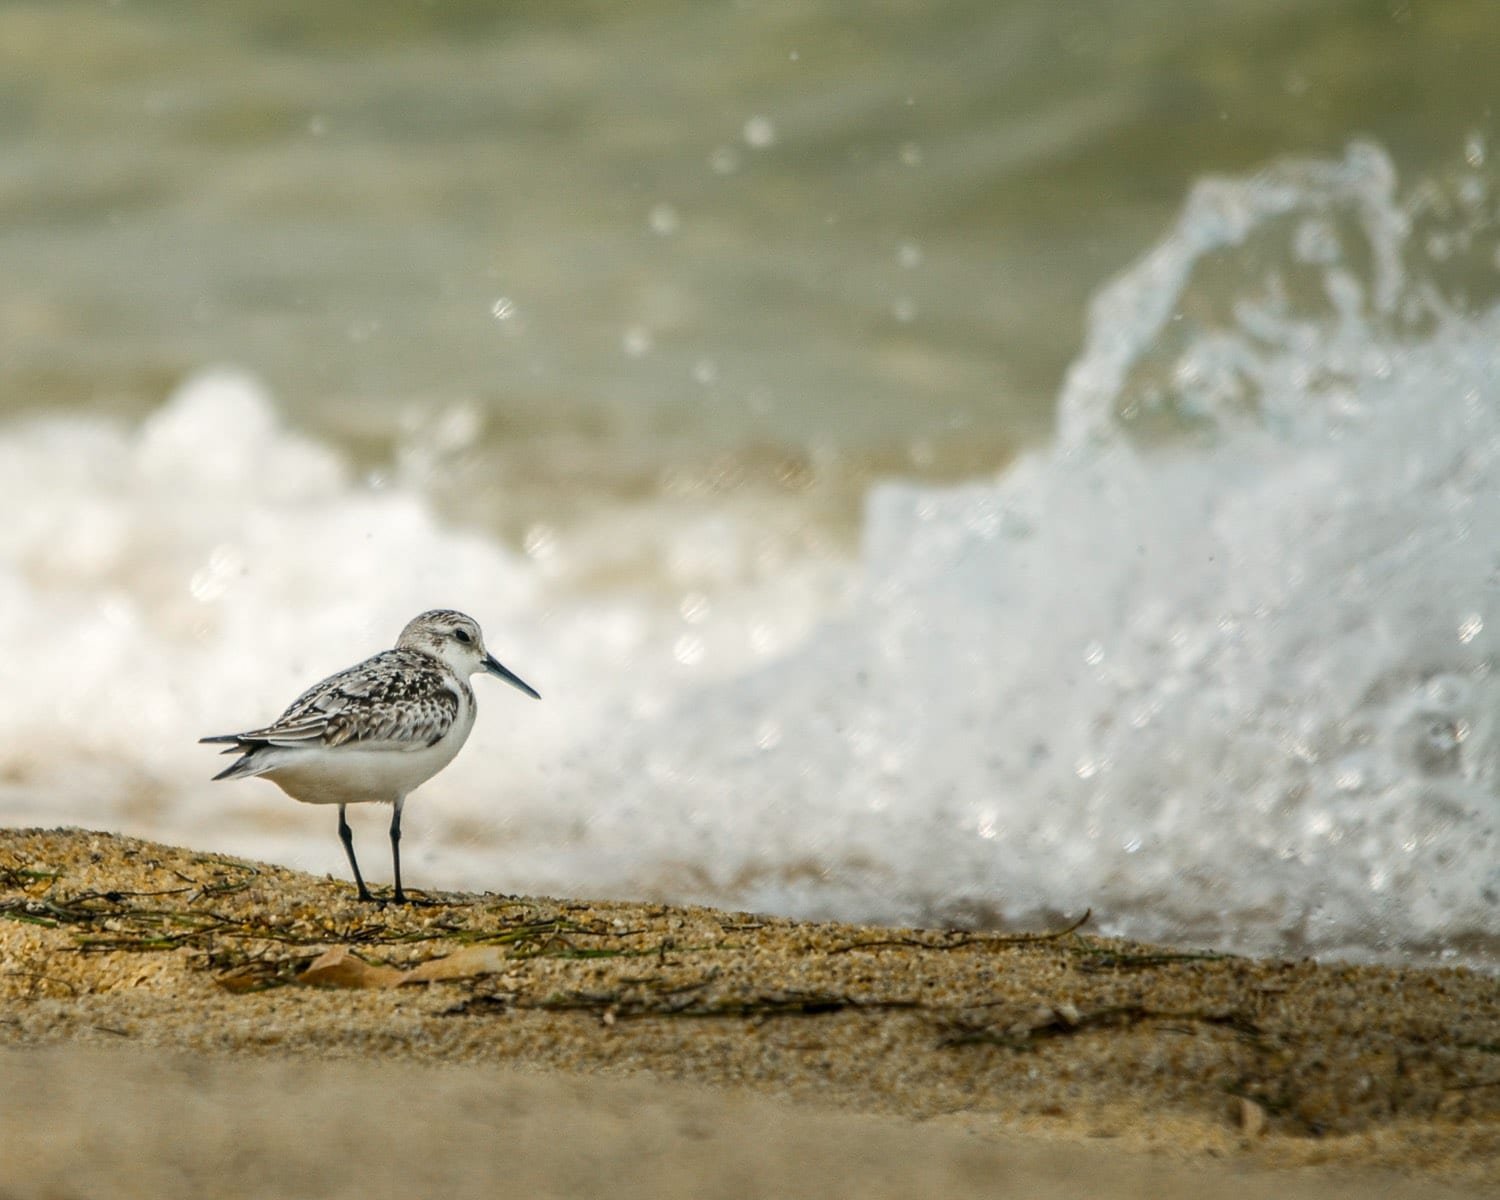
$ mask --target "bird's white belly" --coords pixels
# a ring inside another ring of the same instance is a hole
[[[473,716],[466,722],[456,723],[447,736],[433,745],[407,750],[389,744],[381,748],[347,744],[335,748],[313,747],[283,749],[276,765],[260,773],[296,800],[316,804],[340,804],[370,802],[395,803],[447,766],[466,742]]]

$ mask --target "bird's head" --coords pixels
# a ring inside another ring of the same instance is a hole
[[[539,693],[489,654],[485,646],[481,629],[473,618],[454,610],[430,610],[415,617],[403,628],[396,647],[417,650],[440,659],[464,679],[481,671],[497,676],[534,698],[540,698]]]

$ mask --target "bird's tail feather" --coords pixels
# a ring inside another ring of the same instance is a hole
[[[225,780],[258,775],[264,771],[270,765],[263,761],[257,762],[257,757],[254,751],[247,749],[238,759],[216,775],[212,777],[213,781]]]
[[[248,775],[257,775],[273,766],[260,751],[266,750],[266,745],[242,741],[238,741],[234,744],[219,751],[220,754],[239,754],[239,757],[214,776],[214,781],[223,778],[244,778]],[[204,741],[223,741],[223,738],[204,738]]]

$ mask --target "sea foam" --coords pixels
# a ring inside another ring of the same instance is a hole
[[[660,867],[672,862],[695,894],[798,912],[1019,924],[1093,909],[1098,925],[1120,933],[1268,952],[1496,959],[1500,946],[1496,643],[1500,491],[1500,310],[1460,318],[1406,276],[1410,222],[1384,155],[1359,145],[1342,162],[1290,164],[1251,180],[1202,184],[1168,238],[1095,301],[1088,344],[1069,376],[1054,442],[991,481],[944,489],[886,484],[871,494],[857,610],[767,670],[698,695],[627,738],[609,773],[644,780],[606,810],[594,835]]]

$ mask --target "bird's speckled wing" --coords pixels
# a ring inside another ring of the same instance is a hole
[[[282,746],[338,746],[348,743],[377,744],[393,749],[418,749],[438,742],[452,726],[460,711],[457,689],[466,686],[426,654],[398,648],[380,653],[309,688],[271,725],[234,736],[238,742]]]

